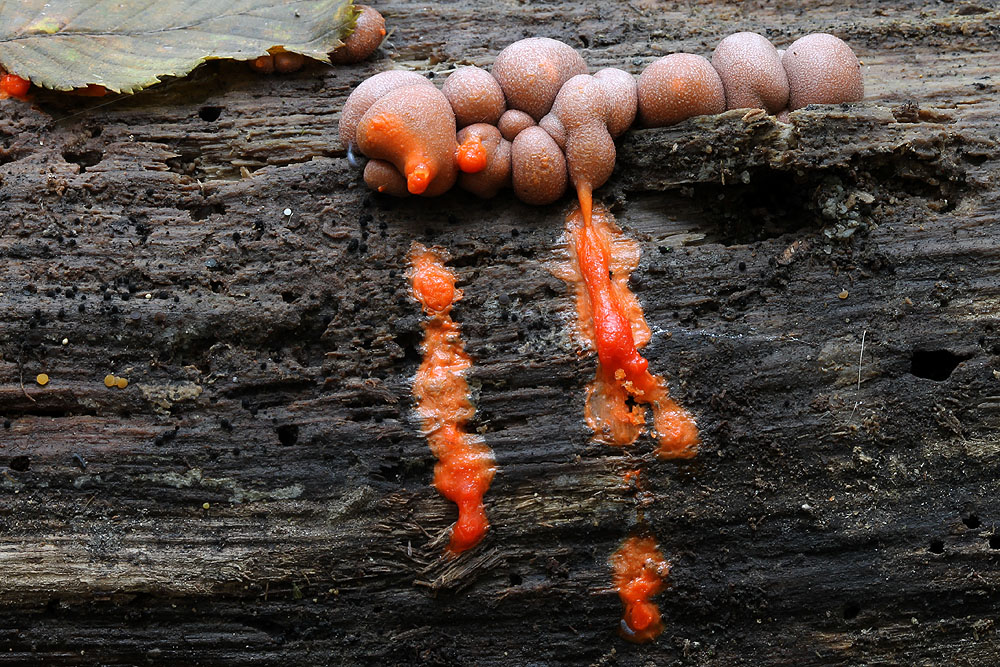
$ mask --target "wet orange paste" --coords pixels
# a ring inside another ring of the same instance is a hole
[[[7,73],[0,76],[0,99],[4,99],[11,97],[21,99],[25,99],[30,88],[30,82],[26,79],[20,77],[16,75]]]
[[[639,264],[639,245],[624,236],[609,212],[597,206],[588,224],[579,208],[569,215],[567,225],[571,262],[558,273],[575,287],[580,333],[597,351],[599,363],[595,380],[588,388],[585,419],[599,441],[618,446],[632,444],[646,427],[646,404],[653,408],[653,436],[658,442],[657,456],[667,459],[690,458],[696,454],[699,440],[696,424],[692,416],[671,399],[664,378],[649,373],[647,360],[637,350],[649,341],[650,333],[638,301],[627,285],[631,273]]]
[[[621,626],[621,635],[630,641],[639,643],[651,641],[662,632],[663,626],[659,609],[650,599],[664,589],[670,566],[659,550],[653,537],[628,537],[611,558],[615,584],[623,606],[623,616]]]
[[[479,137],[471,134],[458,146],[456,153],[456,158],[459,169],[463,172],[468,173],[477,173],[483,170],[487,165],[487,159],[486,150]]]
[[[465,353],[459,327],[450,316],[451,307],[463,295],[455,286],[455,275],[445,266],[439,254],[418,243],[411,250],[411,280],[414,297],[420,302],[429,318],[424,324],[423,361],[418,370],[413,388],[417,411],[432,452],[438,460],[435,468],[434,485],[442,495],[457,504],[459,515],[453,529],[448,549],[451,553],[456,554],[475,546],[483,537],[489,526],[482,499],[496,473],[492,451],[479,436],[465,432],[465,427],[476,411],[469,399],[469,389],[464,375],[471,365],[471,358]]]

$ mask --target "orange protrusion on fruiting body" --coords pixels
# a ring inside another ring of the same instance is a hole
[[[357,125],[356,135],[357,145],[366,156],[391,162],[406,177],[409,193],[433,196],[442,194],[454,185],[458,172],[456,161],[457,140],[454,113],[445,96],[433,85],[411,85],[393,89],[372,103]]]
[[[473,174],[481,171],[487,166],[487,157],[486,150],[482,143],[481,139],[475,134],[468,134],[464,141],[459,145],[456,152],[456,156],[459,168],[462,172]]]
[[[438,460],[434,473],[434,485],[443,496],[457,504],[459,515],[453,528],[448,552],[458,554],[476,545],[490,528],[482,500],[496,472],[492,452],[479,435],[464,430],[476,411],[471,403],[465,374],[471,366],[471,358],[465,353],[459,327],[450,316],[452,304],[463,296],[455,286],[455,274],[444,265],[440,254],[416,242],[411,252],[411,282],[414,296],[421,304],[429,319],[424,323],[423,360],[417,372],[413,387],[415,407],[432,452]]]
[[[10,97],[14,97],[20,99],[24,99],[30,88],[30,81],[14,74],[7,73],[0,76],[0,99],[4,99]]]
[[[653,538],[632,536],[625,540],[619,549],[610,557],[614,576],[614,584],[623,606],[621,634],[627,640],[638,643],[644,643],[654,639],[664,630],[659,609],[650,599],[664,589],[670,566],[658,548]]]

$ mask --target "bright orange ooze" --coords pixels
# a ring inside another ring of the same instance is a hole
[[[638,264],[638,245],[624,237],[607,210],[597,209],[588,224],[579,210],[567,219],[573,267],[561,275],[576,286],[578,315],[581,332],[597,350],[599,362],[597,376],[588,389],[585,417],[597,440],[617,446],[632,444],[646,427],[646,404],[653,410],[653,435],[659,443],[657,454],[662,458],[691,458],[696,454],[699,437],[693,417],[673,400],[662,377],[649,373],[647,361],[637,350],[649,341],[649,331],[637,300],[627,286],[630,273]]]
[[[669,573],[670,565],[659,550],[653,538],[633,537],[628,538],[611,558],[615,586],[623,606],[621,634],[625,639],[638,643],[651,641],[663,631],[663,625],[658,606],[650,601],[651,597],[661,592],[665,587],[665,580]]]
[[[414,296],[422,305],[429,318],[424,324],[423,361],[417,373],[413,388],[418,413],[431,450],[438,461],[435,467],[434,485],[444,497],[456,503],[460,515],[453,528],[448,550],[455,555],[474,546],[482,539],[489,527],[482,498],[488,489],[495,473],[493,453],[480,436],[465,432],[465,426],[476,412],[469,399],[469,389],[464,374],[471,366],[471,359],[465,352],[459,328],[450,316],[451,306],[463,295],[455,287],[455,275],[444,265],[440,255],[416,243],[411,252],[411,282]]]
[[[463,142],[458,147],[456,153],[456,157],[459,168],[462,172],[469,173],[478,173],[487,167],[487,157],[486,150],[480,138],[470,133]]]
[[[0,76],[0,99],[4,99],[12,97],[24,100],[30,88],[30,81],[13,74],[8,73]]]

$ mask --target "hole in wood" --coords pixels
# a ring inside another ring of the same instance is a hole
[[[856,618],[859,614],[861,609],[859,604],[855,602],[851,602],[846,604],[843,611],[843,616],[845,620],[852,620]]]
[[[944,551],[944,545],[942,540],[938,539],[933,539],[929,546],[929,552],[936,554],[942,554]]]
[[[961,362],[970,358],[970,354],[962,355],[946,350],[914,350],[911,359],[911,372],[914,376],[935,381],[945,381]]]
[[[990,536],[988,542],[991,549],[1000,549],[1000,534],[997,534]]]
[[[299,435],[299,427],[295,424],[284,424],[276,428],[278,438],[281,445],[287,446],[291,446],[297,443]]]
[[[30,465],[30,460],[28,456],[24,455],[20,455],[12,458],[9,464],[10,469],[19,472],[24,472],[28,470]]]
[[[207,122],[213,122],[219,119],[222,111],[221,107],[213,106],[206,106],[199,109],[198,114],[201,119]]]
[[[965,517],[964,516],[962,520],[965,526],[970,529],[976,529],[980,527],[981,523],[979,517],[975,514],[970,514]]]

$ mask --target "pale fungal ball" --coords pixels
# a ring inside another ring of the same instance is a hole
[[[374,102],[392,90],[405,86],[414,85],[434,86],[427,78],[415,72],[399,70],[393,70],[376,74],[359,84],[350,95],[345,103],[341,116],[339,127],[340,140],[345,149],[352,144],[356,144],[356,132],[357,126],[363,116]]]
[[[458,127],[463,127],[476,123],[488,123],[495,126],[506,109],[504,93],[495,78],[483,69],[472,66],[457,68],[445,81],[442,90],[454,110]]]
[[[793,111],[811,104],[832,104],[861,101],[865,94],[859,61],[849,46],[836,36],[824,33],[814,33],[801,38],[792,43],[782,56],[782,63],[788,78],[790,92],[789,109]]]
[[[511,142],[523,130],[536,124],[534,119],[529,115],[521,110],[511,109],[503,113],[498,122],[498,127],[504,139]]]
[[[717,71],[723,83],[727,109],[753,108],[764,109],[773,115],[785,108],[788,102],[789,90],[788,80],[777,50],[764,36],[750,32],[740,32],[727,37],[720,42],[712,56],[712,64]]]
[[[526,112],[536,121],[542,118],[550,109],[562,85],[573,76],[587,73],[587,66],[580,54],[567,44],[545,37],[523,39],[508,46],[498,55],[493,64],[492,73],[503,89],[508,107]]]
[[[360,12],[357,17],[354,31],[345,39],[343,45],[330,53],[331,62],[335,64],[349,64],[363,61],[376,51],[381,44],[386,34],[385,21],[382,15],[372,7],[364,5],[354,5]]]
[[[725,110],[725,92],[720,77],[707,59],[693,54],[679,53],[666,56],[649,64],[638,78],[638,103],[639,115],[646,127],[661,127],[678,123],[693,116],[720,113]]]
[[[627,130],[633,123],[637,114],[638,92],[636,80],[632,75],[622,70],[614,68],[605,68],[594,74],[594,78],[599,82],[609,101],[609,115],[607,121],[607,129],[613,138],[617,138]]]
[[[563,153],[548,134],[538,126],[525,129],[515,138],[511,149],[513,186],[516,196],[526,203],[536,205],[549,204],[559,199],[565,191],[567,184],[566,162]]]

